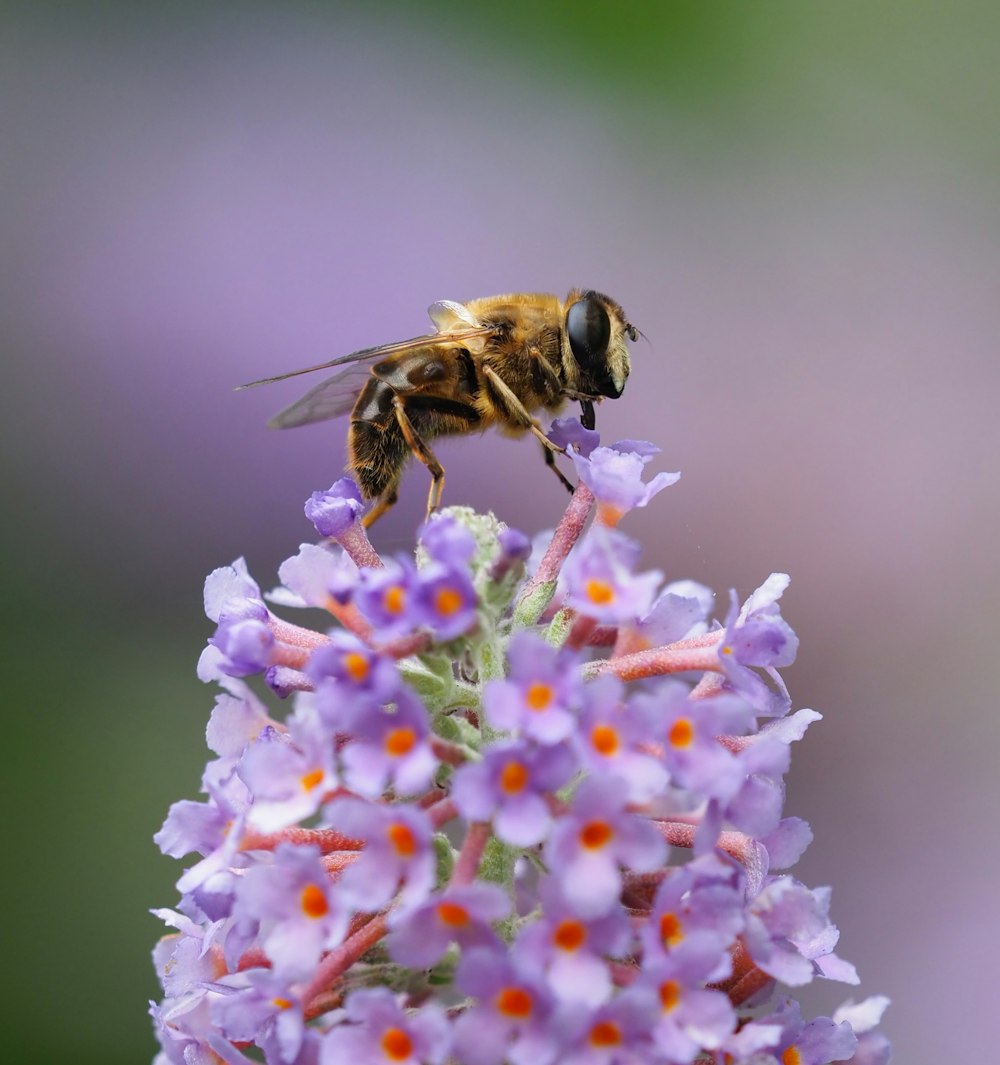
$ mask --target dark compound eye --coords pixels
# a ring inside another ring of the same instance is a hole
[[[610,319],[604,307],[594,299],[584,298],[573,304],[567,312],[566,325],[572,351],[578,363],[585,369],[591,369],[601,365],[606,355],[611,333]]]

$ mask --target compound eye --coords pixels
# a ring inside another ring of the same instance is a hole
[[[604,307],[594,299],[584,298],[573,304],[567,312],[566,325],[571,348],[578,363],[585,369],[590,369],[601,363],[606,355],[610,339],[611,329],[610,319]]]

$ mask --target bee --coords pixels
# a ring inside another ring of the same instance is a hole
[[[244,389],[327,368],[344,367],[273,417],[268,426],[285,429],[351,413],[348,470],[355,476],[363,496],[375,502],[363,521],[370,526],[396,502],[399,482],[408,457],[413,455],[426,466],[432,478],[427,501],[428,516],[440,505],[445,472],[429,445],[435,438],[481,431],[494,426],[513,437],[530,432],[541,442],[546,463],[571,492],[574,487],[555,465],[554,455],[564,450],[550,440],[533,413],[542,409],[554,414],[568,400],[581,403],[581,423],[590,430],[595,426],[594,403],[621,395],[631,368],[626,338],[634,342],[639,334],[616,301],[596,291],[573,289],[564,301],[551,294],[515,294],[481,298],[462,303],[446,300],[433,303],[427,311],[437,331],[408,340],[360,350],[324,363],[239,386]]]

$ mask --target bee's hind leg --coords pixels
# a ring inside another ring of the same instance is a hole
[[[414,428],[406,412],[404,400],[396,394],[393,400],[396,418],[405,441],[417,458],[427,467],[432,479],[427,502],[427,514],[428,518],[439,507],[444,485],[445,471],[436,457]]]
[[[398,493],[395,485],[374,503],[371,510],[362,518],[362,523],[365,528],[369,527],[390,509],[397,502]]]
[[[575,487],[562,472],[556,464],[554,452],[546,446],[542,445],[542,450],[546,465],[552,470],[566,489],[571,493],[575,492]]]

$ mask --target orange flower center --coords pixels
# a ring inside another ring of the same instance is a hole
[[[389,826],[387,834],[389,839],[397,854],[402,857],[410,857],[416,852],[416,840],[410,828],[404,824],[397,822]]]
[[[391,614],[400,614],[404,611],[406,597],[404,588],[399,585],[393,585],[386,589],[383,595],[383,604],[386,611]]]
[[[391,1061],[405,1061],[411,1057],[413,1050],[412,1040],[404,1030],[394,1027],[386,1030],[381,1041],[381,1045],[386,1057]]]
[[[616,754],[620,745],[618,733],[612,726],[605,724],[599,724],[594,727],[591,734],[591,741],[594,748],[601,755],[607,757]]]
[[[391,757],[400,757],[408,753],[416,743],[416,732],[411,726],[403,726],[390,730],[386,737],[385,750]]]
[[[610,582],[591,577],[586,584],[586,594],[590,601],[596,605],[602,606],[611,603],[615,597],[615,590],[613,586]]]
[[[535,682],[528,689],[525,698],[526,703],[529,708],[534,711],[541,711],[547,709],[551,704],[553,700],[554,694],[551,686],[543,682]]]
[[[351,652],[345,655],[344,664],[347,672],[352,679],[356,682],[360,682],[367,678],[370,670],[368,659],[362,654],[358,652]]]
[[[661,984],[659,990],[661,1006],[664,1012],[669,1012],[676,1008],[679,1003],[681,995],[681,989],[680,985],[676,980],[668,979]]]
[[[300,779],[303,787],[306,791],[310,791],[319,785],[323,778],[324,774],[322,768],[315,768],[302,776]]]
[[[801,1065],[802,1057],[798,1049],[792,1044],[783,1052],[781,1057],[782,1065]]]
[[[672,912],[667,912],[662,915],[660,919],[660,933],[661,939],[665,945],[670,946],[675,945],[682,940],[684,936],[682,923],[676,914]]]
[[[553,937],[553,941],[557,947],[565,951],[574,951],[580,948],[586,940],[586,930],[580,921],[568,919],[559,924],[555,930]]]
[[[520,987],[505,987],[496,995],[495,1002],[498,1011],[506,1016],[519,1020],[524,1020],[531,1016],[533,1009],[533,1000],[529,992]]]
[[[435,605],[438,612],[445,616],[449,616],[455,613],[461,608],[463,600],[460,592],[452,588],[443,588],[438,591],[435,598]]]
[[[580,830],[580,841],[585,848],[595,850],[603,847],[613,838],[613,832],[611,827],[606,821],[596,820],[588,823]]]
[[[619,1045],[623,1039],[619,1025],[607,1020],[596,1023],[591,1030],[589,1040],[594,1047],[607,1047]]]
[[[670,744],[676,748],[684,748],[689,746],[693,743],[695,732],[692,721],[688,718],[678,718],[671,727],[668,735]]]
[[[523,790],[529,780],[529,774],[527,769],[521,762],[511,761],[505,764],[500,775],[500,785],[503,791],[509,794],[516,794]]]
[[[308,884],[302,891],[300,900],[303,913],[312,918],[319,918],[325,916],[329,911],[329,904],[326,896],[320,887],[315,884]]]
[[[459,904],[448,900],[439,903],[437,907],[438,916],[441,922],[446,925],[452,927],[462,927],[469,923],[469,915],[467,910]]]

